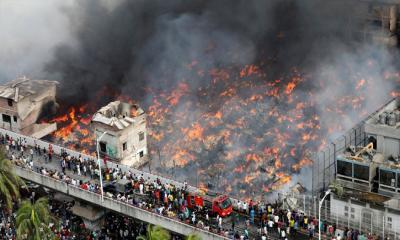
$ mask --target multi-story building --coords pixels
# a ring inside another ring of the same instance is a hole
[[[104,136],[100,139],[99,146],[100,153],[103,157],[106,156],[110,160],[118,162],[130,166],[139,166],[144,164],[148,160],[147,156],[148,152],[147,147],[146,124],[146,114],[139,106],[119,101],[114,101],[103,107],[94,114],[92,118],[92,126],[94,129],[97,139],[102,135]]]
[[[36,123],[41,115],[42,114],[47,111],[53,110],[57,106],[56,99],[56,81],[42,80],[32,80],[25,78],[19,78],[0,86],[0,115],[1,113],[0,124],[1,127],[9,130],[38,138],[44,137],[58,129],[56,123],[51,124],[49,123]]]
[[[400,98],[396,98],[371,115],[342,137],[326,148],[331,152],[326,156],[320,153],[316,158],[316,164],[323,167],[314,166],[314,193],[324,192],[331,181],[335,180],[345,188],[345,194],[340,197],[333,195],[327,203],[324,217],[345,227],[356,229],[362,232],[372,232],[381,236],[388,236],[392,239],[400,239],[400,117]],[[328,164],[333,161],[333,164]]]

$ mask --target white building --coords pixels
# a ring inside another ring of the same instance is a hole
[[[330,203],[330,218],[334,221],[343,222],[354,229],[359,229],[364,232],[373,232],[381,236],[388,236],[392,239],[400,239],[400,163],[399,159],[400,151],[400,97],[391,101],[383,107],[368,117],[363,123],[363,129],[365,138],[359,146],[352,146],[345,149],[344,151],[336,153],[335,171],[336,179],[341,185],[345,187],[347,193],[345,198],[332,197]],[[346,141],[345,137],[342,141]]]
[[[110,160],[120,162],[125,165],[132,166],[139,166],[144,164],[147,160],[148,151],[147,147],[146,120],[146,114],[140,107],[119,101],[114,101],[103,107],[94,114],[92,118],[92,126],[94,129],[96,135],[96,139],[100,137],[105,131],[106,133],[102,138],[100,142],[100,152],[103,157],[106,156]]]
[[[59,82],[46,80],[32,80],[25,78],[19,78],[0,86],[0,112],[1,116],[0,121],[0,126],[5,129],[11,130],[18,133],[38,138],[45,136],[57,130],[57,126],[56,123],[51,124],[45,123],[40,124],[36,123],[41,114],[45,111],[53,110],[54,112],[57,105],[55,97],[56,97],[56,86]]]

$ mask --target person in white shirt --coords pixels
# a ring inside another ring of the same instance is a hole
[[[142,183],[139,185],[139,188],[140,194],[143,194],[143,189],[144,187]]]
[[[237,207],[238,205],[238,211],[241,212],[242,210],[242,205],[241,201],[238,201]]]
[[[244,202],[242,207],[244,212],[247,212],[247,204],[248,203]]]
[[[194,211],[192,214],[192,224],[195,224],[196,218]]]
[[[281,238],[284,239],[286,238],[286,231],[283,229],[281,232]]]

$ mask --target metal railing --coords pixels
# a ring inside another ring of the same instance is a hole
[[[353,229],[366,234],[370,233],[383,238],[388,237],[391,239],[400,240],[400,214],[397,218],[393,217],[392,222],[387,220],[394,215],[389,215],[387,210],[383,206],[380,208],[371,206],[365,203],[358,203],[352,200],[339,199],[335,197],[331,197],[331,200],[325,201],[321,209],[321,220],[329,225],[329,224],[336,225],[337,228],[342,230],[349,229]],[[302,212],[307,216],[318,217],[318,204],[319,200],[316,196],[306,195],[300,195],[292,193],[285,194],[279,194],[279,199],[284,203],[284,207],[288,209],[295,209]]]
[[[101,201],[101,196],[97,193],[82,189],[82,188],[72,185],[48,176],[43,175],[27,169],[14,165],[17,174],[24,179],[43,185],[54,190],[62,192],[74,197],[84,200],[111,210],[116,211],[134,218],[139,218],[140,220],[154,224],[160,225],[172,231],[185,235],[195,232],[205,239],[228,239],[225,237],[185,223],[172,218],[157,214],[153,212],[137,207],[133,205],[104,196],[104,202]],[[179,227],[175,226],[173,225],[179,225]]]

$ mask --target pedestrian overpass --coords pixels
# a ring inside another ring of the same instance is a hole
[[[163,216],[128,204],[123,202],[112,199],[104,196],[103,201],[99,194],[82,189],[78,187],[38,173],[28,169],[17,166],[14,166],[17,175],[24,179],[38,184],[50,189],[87,202],[118,213],[152,224],[157,225],[176,233],[184,235],[195,233],[200,236],[204,240],[213,240],[228,239],[223,236],[186,224],[180,221]]]

